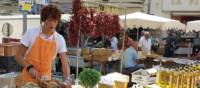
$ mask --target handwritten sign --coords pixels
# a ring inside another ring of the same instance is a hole
[[[22,10],[26,11],[30,11],[31,10],[31,6],[33,5],[25,3],[22,5]]]

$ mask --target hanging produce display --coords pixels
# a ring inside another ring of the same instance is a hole
[[[70,46],[76,45],[78,38],[78,32],[80,28],[80,17],[81,13],[80,13],[82,8],[81,4],[82,0],[73,0],[72,17],[70,18],[69,27],[69,34],[70,32],[69,36]]]
[[[80,25],[81,29],[80,27],[81,34],[87,35],[88,34],[92,32],[93,30],[94,32],[95,24],[95,20],[94,15],[95,11],[92,9],[88,9],[90,10],[83,8],[85,9],[80,10],[82,11],[82,14],[80,18],[81,18],[80,23]]]
[[[119,15],[118,17],[118,15],[114,15],[103,13],[105,12],[101,12],[99,13],[95,16],[96,20],[96,28],[95,30],[96,34],[100,36],[103,32],[104,35],[106,35],[110,37],[114,36],[116,33],[120,32]]]
[[[70,41],[70,45],[76,45],[78,40],[79,32],[79,30],[81,34],[90,36],[94,37],[98,37],[102,35],[103,34],[110,37],[114,36],[117,32],[120,32],[119,16],[117,15],[106,14],[105,12],[101,12],[97,13],[95,10],[90,8],[90,9],[83,8],[81,5],[82,5],[82,0],[73,0],[73,9],[72,14],[73,14],[70,20],[69,29]]]

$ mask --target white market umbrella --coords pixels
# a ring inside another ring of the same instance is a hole
[[[187,32],[194,30],[196,31],[200,31],[200,20],[195,20],[197,21],[191,21],[187,22],[186,31]]]
[[[187,26],[179,21],[173,20],[175,21],[170,21],[165,23],[162,27],[162,30],[172,29],[179,30],[185,30],[186,27]]]
[[[181,22],[174,20],[162,17],[151,15],[149,15],[144,13],[138,12],[134,12],[136,13],[133,13],[126,15],[127,16],[126,23],[127,27],[128,27],[132,28],[133,26],[138,27],[148,28],[157,29],[162,28],[160,29],[173,27],[177,28],[181,27],[181,28],[183,27],[184,29],[184,27]],[[125,15],[121,15],[123,16],[120,16],[120,23],[123,24],[125,16]]]

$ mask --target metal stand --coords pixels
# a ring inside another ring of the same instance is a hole
[[[26,32],[27,28],[27,11],[23,11],[23,34]]]
[[[191,60],[191,51],[192,53],[191,46],[191,42],[189,42],[188,45],[188,56],[187,54],[189,60],[190,58]]]
[[[80,40],[79,42],[80,34],[80,29],[78,33],[78,40],[77,47],[77,51],[76,55],[77,53],[76,62],[77,62],[76,65],[76,78],[75,82],[78,86],[78,84],[77,84],[79,80],[78,79],[79,65],[79,59],[80,55],[79,46]]]

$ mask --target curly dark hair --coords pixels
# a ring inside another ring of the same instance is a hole
[[[41,22],[43,22],[47,20],[48,18],[52,18],[54,20],[58,20],[59,21],[61,17],[61,15],[63,12],[55,5],[50,4],[42,8],[40,16],[41,16]]]

